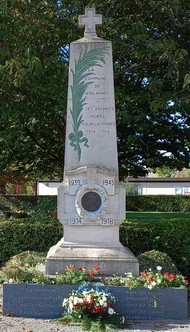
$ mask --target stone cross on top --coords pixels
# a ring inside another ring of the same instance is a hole
[[[102,15],[100,14],[96,14],[95,9],[96,8],[90,8],[86,7],[85,10],[85,15],[80,15],[79,18],[79,27],[85,27],[84,37],[87,38],[93,38],[97,37],[96,30],[96,26],[101,26],[102,22]]]

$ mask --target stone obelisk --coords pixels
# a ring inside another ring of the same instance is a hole
[[[129,271],[138,276],[139,270],[138,261],[128,248],[123,247],[119,240],[119,227],[125,218],[125,186],[118,181],[118,164],[115,107],[112,55],[112,47],[111,42],[97,37],[96,26],[102,25],[102,15],[97,15],[94,8],[85,8],[85,15],[79,15],[79,27],[85,27],[84,38],[71,43],[70,48],[70,55],[66,133],[64,179],[58,190],[58,218],[64,227],[64,238],[48,251],[46,263],[46,271],[50,274],[64,271],[66,266],[72,264],[78,267],[84,265],[89,269],[95,264],[100,265],[101,273],[105,275],[122,274]]]

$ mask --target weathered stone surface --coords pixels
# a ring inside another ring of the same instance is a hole
[[[94,8],[86,8],[85,14],[78,18],[80,25],[85,27],[85,37],[70,44],[70,52],[68,95],[64,173],[64,179],[58,190],[58,218],[64,227],[64,238],[57,245],[50,249],[47,256],[46,271],[50,274],[55,274],[57,270],[63,271],[67,264],[81,265],[83,260],[87,264],[97,264],[103,267],[102,273],[109,274],[132,272],[138,276],[139,270],[138,260],[130,251],[122,246],[119,240],[119,226],[125,219],[125,186],[119,182],[116,126],[112,55],[112,47],[111,42],[97,37],[96,32],[96,25],[101,25],[101,16],[96,14]]]

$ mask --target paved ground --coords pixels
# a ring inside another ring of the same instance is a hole
[[[53,322],[49,320],[34,319],[30,319],[14,317],[6,317],[2,316],[2,286],[0,286],[0,332],[82,332],[81,328],[78,326],[64,326]],[[131,332],[129,331],[138,332],[166,332],[164,331],[171,332],[190,332],[190,301],[189,304],[189,319],[182,321],[155,321],[141,322],[143,321],[136,322],[132,322],[130,326],[123,330],[123,332]],[[118,329],[117,331],[122,331]]]

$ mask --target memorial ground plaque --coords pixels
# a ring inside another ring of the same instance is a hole
[[[70,50],[69,76],[66,133],[64,179],[58,190],[58,218],[64,227],[64,238],[56,245],[49,250],[46,263],[46,269],[49,274],[63,271],[67,265],[72,264],[78,266],[85,265],[90,269],[95,263],[100,266],[102,274],[107,275],[116,273],[121,275],[128,271],[138,276],[139,270],[138,261],[128,248],[124,248],[119,241],[119,227],[125,218],[125,186],[118,181],[118,166],[114,87],[113,79],[112,48],[111,42],[97,37],[96,32],[96,25],[101,25],[103,16],[95,14],[95,8],[86,8],[85,15],[79,16],[79,26],[85,27],[84,38],[71,43]]]
[[[126,320],[139,321],[156,320],[160,321],[172,319],[173,320],[183,320],[188,318],[187,292],[187,288],[157,288],[153,291],[146,288],[142,288],[130,289],[126,287],[104,286],[100,286],[110,292],[115,296],[116,300],[115,311],[118,312],[126,318]],[[74,290],[78,289],[78,285],[52,285],[30,284],[15,284],[3,283],[3,315],[11,315],[18,317],[38,318],[51,319],[57,318],[62,316],[64,309],[62,306],[63,300],[65,298]],[[156,300],[157,306],[154,305],[154,300]]]

